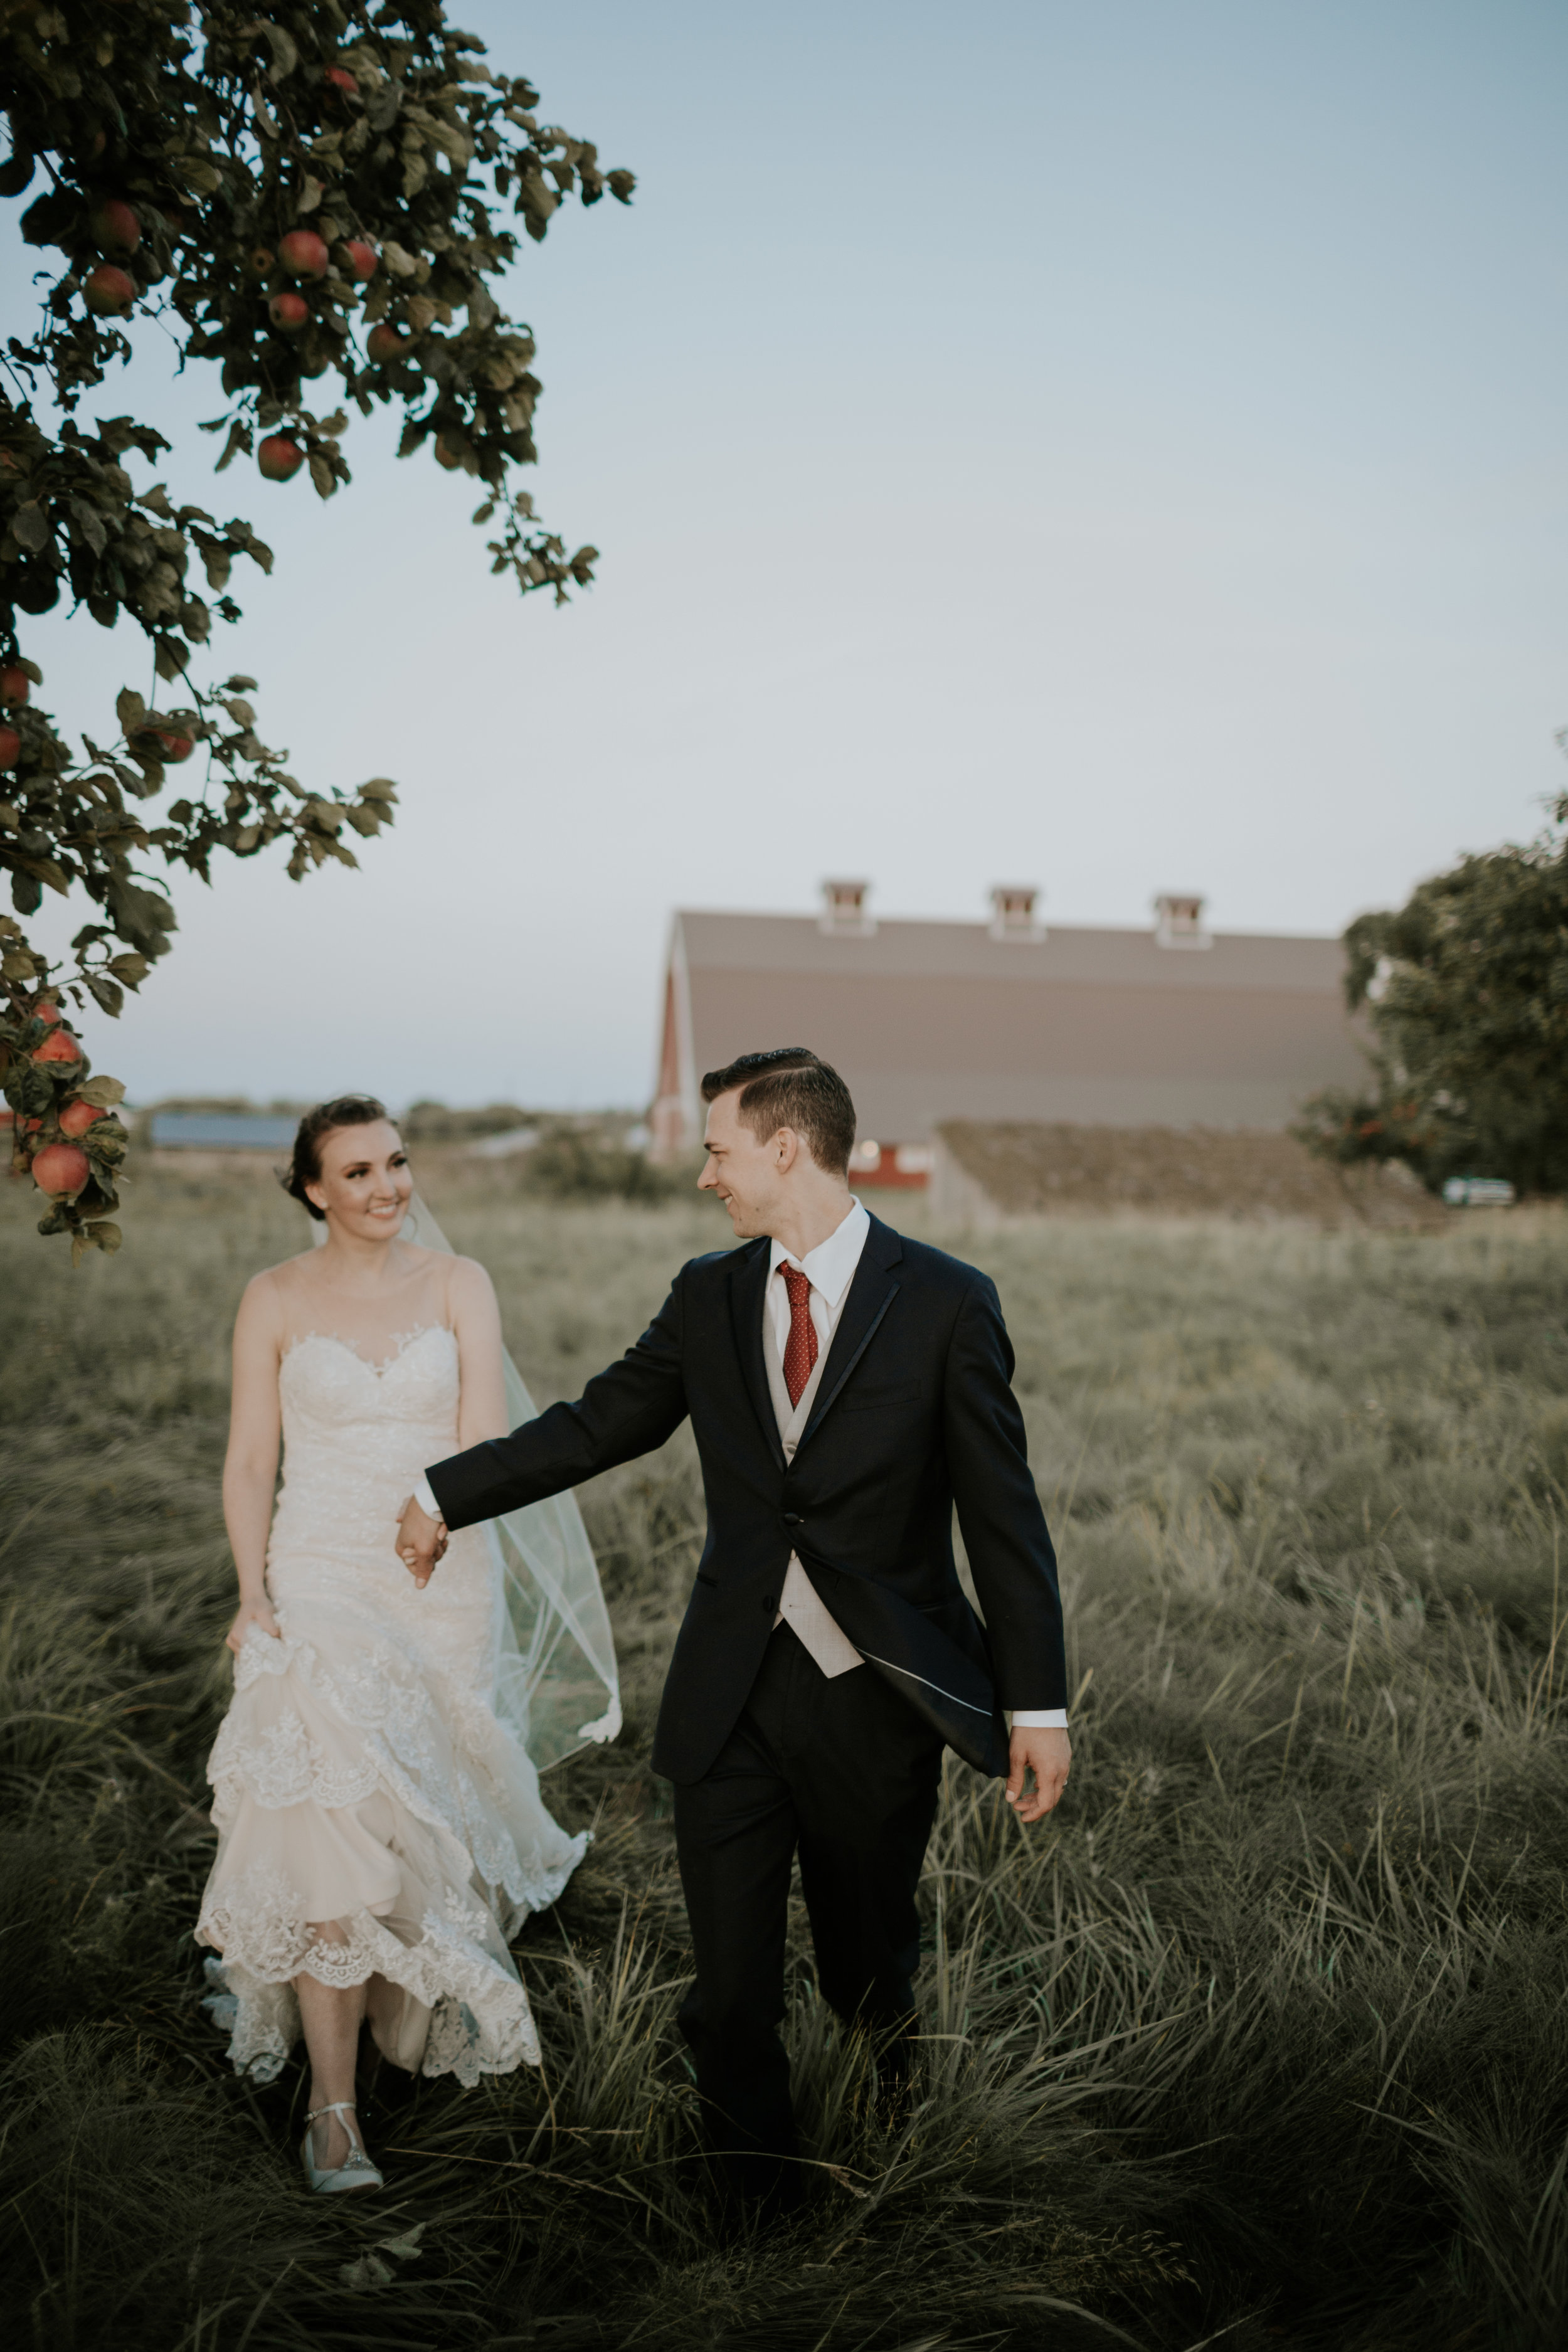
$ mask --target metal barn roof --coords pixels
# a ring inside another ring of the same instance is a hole
[[[888,919],[856,927],[812,917],[680,910],[672,926],[655,1135],[666,1149],[689,1148],[701,1136],[700,1075],[744,1052],[784,1044],[807,1045],[841,1070],[855,1097],[862,1137],[921,1143],[943,1119],[1049,1121],[1118,1126],[1284,1127],[1305,1095],[1328,1084],[1355,1085],[1365,1070],[1342,992],[1343,949],[1335,938],[1201,932],[1163,945],[1158,931],[1058,926],[1041,932],[963,921]]]

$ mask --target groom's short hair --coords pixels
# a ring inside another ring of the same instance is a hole
[[[806,1048],[785,1047],[745,1055],[702,1077],[701,1093],[705,1103],[739,1087],[738,1117],[761,1141],[785,1127],[803,1136],[815,1163],[827,1173],[847,1174],[855,1139],[856,1112],[847,1088],[838,1073]]]

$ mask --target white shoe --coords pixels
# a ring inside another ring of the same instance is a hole
[[[384,2187],[384,2177],[364,2151],[356,2123],[349,2120],[355,2113],[353,2102],[336,2102],[310,2113],[300,2152],[302,2164],[310,2188],[318,2193],[332,2193]],[[320,2117],[334,2114],[342,2117],[350,2143],[349,2152],[340,2167],[322,2168],[315,2163],[313,2150],[313,2125]]]

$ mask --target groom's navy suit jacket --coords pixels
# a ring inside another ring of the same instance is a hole
[[[703,1777],[743,1709],[771,1633],[790,1553],[795,1551],[829,1612],[869,1664],[900,1690],[959,1753],[984,1771],[1006,1770],[1005,1707],[1045,1709],[1066,1705],[1062,1621],[1054,1553],[1026,1458],[1024,1425],[1010,1384],[1014,1359],[993,1283],[980,1272],[874,1219],[831,1343],[808,1425],[786,1465],[762,1350],[770,1246],[766,1239],[687,1263],[647,1332],[574,1403],[559,1403],[511,1433],[447,1459],[427,1473],[448,1527],[458,1529],[548,1496],[659,1446],[689,1413],[701,1462],[709,1532],[665,1688],[652,1767],[679,1784]],[[958,1581],[951,1534],[954,1506],[985,1622],[982,1626]]]

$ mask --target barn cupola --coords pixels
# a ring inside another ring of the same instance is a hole
[[[1161,894],[1154,901],[1156,915],[1155,940],[1159,947],[1172,949],[1209,949],[1214,940],[1204,922],[1205,898],[1195,894]]]
[[[1016,884],[993,887],[989,894],[992,914],[989,929],[993,939],[1029,943],[1044,940],[1046,928],[1037,916],[1037,904],[1040,894],[1036,887]]]
[[[827,880],[821,885],[824,908],[819,929],[826,934],[846,936],[871,936],[876,927],[866,904],[870,886],[867,880]]]

